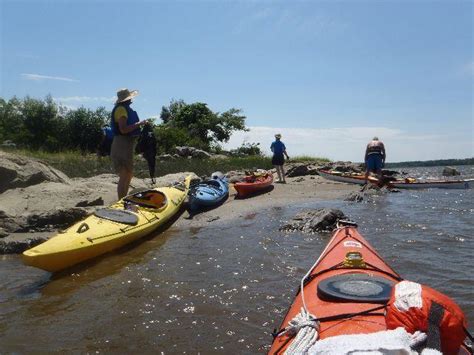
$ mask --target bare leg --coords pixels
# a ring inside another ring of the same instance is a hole
[[[282,180],[281,172],[280,170],[280,166],[276,165],[275,166],[278,177],[278,181],[276,182],[281,182]]]
[[[117,188],[118,198],[120,199],[127,195],[131,180],[133,176],[133,172],[124,168],[123,167],[120,171],[119,176],[119,180]]]
[[[284,166],[282,164],[280,167],[281,171],[282,181],[284,183],[286,183],[285,176]]]

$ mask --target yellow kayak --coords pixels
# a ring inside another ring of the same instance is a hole
[[[93,214],[43,243],[24,252],[23,259],[25,264],[52,272],[56,272],[123,246],[148,234],[165,223],[178,212],[189,191],[191,176],[188,176],[183,184],[170,187],[163,187],[142,191],[125,197],[107,208],[99,209]]]

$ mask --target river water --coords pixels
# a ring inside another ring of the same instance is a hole
[[[101,353],[162,352],[166,354],[264,353],[271,342],[271,332],[281,321],[292,299],[300,279],[317,258],[329,239],[329,234],[304,235],[299,233],[284,233],[277,230],[282,223],[304,209],[326,207],[338,208],[359,224],[359,230],[392,267],[407,279],[426,284],[454,298],[467,314],[470,331],[474,329],[473,265],[474,241],[474,190],[438,190],[434,189],[381,195],[369,203],[353,203],[341,201],[320,201],[250,213],[243,219],[227,223],[214,222],[203,228],[180,228],[178,223],[159,235],[59,276],[24,266],[18,256],[4,256],[0,262],[0,352],[59,352]],[[403,169],[416,176],[436,176],[442,168]],[[459,167],[465,177],[474,175],[474,166]]]

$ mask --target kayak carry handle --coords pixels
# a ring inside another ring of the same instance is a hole
[[[89,228],[88,223],[84,222],[78,227],[77,232],[78,233],[82,233],[90,229]]]
[[[342,219],[337,221],[337,227],[342,226],[350,226],[355,227],[357,228],[358,226],[356,222],[349,220],[344,220]]]

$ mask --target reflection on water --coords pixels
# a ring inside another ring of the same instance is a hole
[[[358,223],[361,232],[390,264],[405,278],[427,284],[455,298],[466,312],[471,328],[474,321],[474,300],[472,296],[473,206],[474,190],[428,190],[410,191],[380,196],[370,203],[349,203],[340,201],[309,203],[288,208],[275,208],[226,224],[216,221],[203,228],[179,229],[174,226],[155,237],[52,278],[49,273],[23,266],[18,256],[6,256],[0,262],[0,342],[3,352],[51,351],[102,352],[164,351],[170,353],[220,353],[227,351],[234,353],[266,352],[271,341],[271,331],[278,326],[292,300],[300,279],[318,256],[329,239],[329,234],[306,235],[279,232],[277,227],[302,209],[314,207],[338,207]]]

